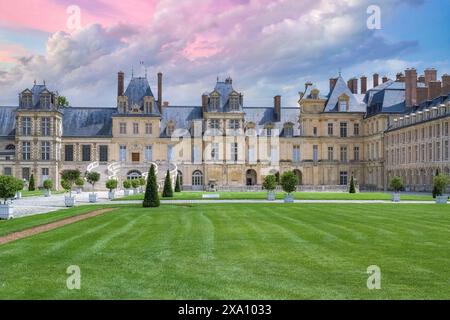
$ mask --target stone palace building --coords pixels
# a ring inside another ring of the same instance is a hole
[[[301,190],[346,190],[352,175],[362,190],[382,190],[387,189],[389,178],[395,175],[403,177],[407,191],[429,191],[432,187],[432,178],[437,171],[449,174],[450,75],[445,75],[438,81],[436,69],[426,69],[424,76],[418,76],[416,69],[409,69],[392,80],[384,77],[380,83],[379,75],[373,75],[373,89],[367,89],[367,77],[353,78],[346,82],[341,76],[331,79],[329,92],[323,94],[311,83],[306,83],[300,94],[298,106],[282,106],[281,96],[275,96],[273,106],[247,107],[242,94],[235,90],[231,78],[216,83],[214,88],[201,96],[201,106],[172,106],[162,100],[162,73],[158,74],[157,98],[153,94],[146,77],[132,76],[125,90],[125,74],[118,72],[117,106],[109,108],[75,107],[58,107],[58,94],[43,84],[37,84],[19,94],[18,106],[0,106],[0,174],[11,175],[28,180],[33,173],[39,187],[45,179],[52,179],[56,186],[60,186],[60,172],[65,169],[79,168],[82,172],[99,171],[103,181],[113,177],[121,181],[145,176],[151,164],[156,165],[160,182],[168,169],[174,178],[179,173],[185,190],[237,190],[260,189],[265,176],[292,170],[298,175]]]

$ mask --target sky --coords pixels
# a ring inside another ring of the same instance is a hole
[[[367,75],[371,87],[371,76],[374,72],[390,78],[409,67],[416,67],[420,75],[428,66],[438,69],[440,75],[450,72],[450,0],[130,0],[124,1],[102,0],[0,0],[0,105],[18,105],[18,93],[27,88],[31,88],[35,80],[39,83],[45,81],[49,89],[54,90],[67,97],[71,105],[77,107],[112,107],[116,105],[117,71],[124,71],[128,83],[133,68],[134,76],[144,76],[146,68],[152,91],[156,94],[156,72],[164,73],[163,99],[173,105],[200,105],[202,92],[212,92],[217,78],[224,79],[231,75],[235,90],[244,93],[244,105],[252,107],[265,107],[273,105],[273,96],[281,94],[284,107],[296,107],[298,98],[298,92],[304,90],[304,82],[313,82],[324,95],[328,93],[329,79],[341,73],[345,79]],[[379,10],[379,29],[368,28],[367,21],[373,22],[373,11],[367,9],[374,4]]]

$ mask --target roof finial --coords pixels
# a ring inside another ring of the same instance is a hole
[[[46,84],[46,83],[44,79],[43,81],[44,87]]]
[[[338,72],[339,76],[340,78],[342,75],[342,71],[340,67]]]
[[[134,67],[132,64],[132,68],[131,73],[133,79],[134,76]]]
[[[219,82],[219,76],[217,76],[217,82]]]
[[[34,81],[34,85],[36,85],[36,78]]]

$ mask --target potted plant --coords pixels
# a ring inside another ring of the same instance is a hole
[[[17,179],[16,183],[17,183],[18,190],[16,192],[15,198],[17,199],[21,199],[22,197],[22,191],[24,188],[26,179],[25,181],[25,179],[23,180]]]
[[[390,187],[394,192],[392,196],[392,201],[395,202],[400,202],[400,192],[403,188],[403,183],[401,178],[397,176],[393,176],[390,182]]]
[[[139,191],[140,193],[144,193],[144,188],[146,185],[146,179],[142,177],[142,178],[137,179],[139,180]]]
[[[71,207],[74,206],[75,202],[75,197],[72,197],[72,189],[74,184],[76,180],[80,177],[81,173],[79,170],[64,170],[61,174],[62,182],[61,180],[61,185],[65,190],[69,192],[69,196],[65,196],[65,203],[67,207]]]
[[[43,182],[43,186],[45,190],[45,197],[47,197],[51,196],[51,190],[53,187],[53,181],[49,179],[48,179]]]
[[[273,175],[269,175],[265,177],[262,187],[268,192],[267,196],[267,200],[270,201],[274,201],[275,199],[275,194],[274,190],[276,189],[277,183],[276,177]]]
[[[115,189],[117,188],[118,184],[117,180],[113,179],[109,179],[105,184],[107,189],[109,189],[108,198],[111,200],[113,200],[115,196]]]
[[[290,171],[286,171],[281,177],[281,185],[284,192],[286,192],[286,197],[285,195],[284,202],[287,203],[292,203],[294,202],[294,198],[292,194],[292,192],[296,191],[298,183],[298,178],[297,176],[294,172]]]
[[[0,203],[0,219],[10,219],[14,217],[14,211],[12,206],[7,201],[15,197],[17,191],[23,189],[23,181],[15,178],[11,176],[5,176],[1,175],[0,178],[0,199],[3,199],[3,204]]]
[[[92,203],[96,203],[97,201],[97,195],[95,192],[95,185],[100,179],[100,174],[97,172],[89,172],[88,174],[87,172],[86,178],[87,182],[92,185],[92,193],[89,194],[89,202]]]
[[[81,194],[84,184],[85,184],[85,180],[83,178],[79,177],[75,182],[76,188],[77,186],[76,190],[77,194]]]
[[[140,183],[139,179],[133,179],[131,182],[131,184],[133,188],[133,194],[136,195],[140,192],[139,191],[138,188],[140,187]]]
[[[129,190],[132,186],[130,180],[127,180],[123,181],[124,194],[125,196],[129,196],[130,192],[130,190]]]
[[[446,189],[449,184],[449,177],[443,174],[438,174],[440,175],[435,176],[433,180],[434,189],[436,193],[436,200],[435,200],[437,204],[447,204],[448,200],[448,196],[444,195],[446,191]]]

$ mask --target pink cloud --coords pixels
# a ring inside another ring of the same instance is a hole
[[[30,52],[25,48],[19,45],[13,44],[2,44],[4,45],[0,45],[0,63],[14,63],[18,61],[16,60],[20,57],[30,54]]]

